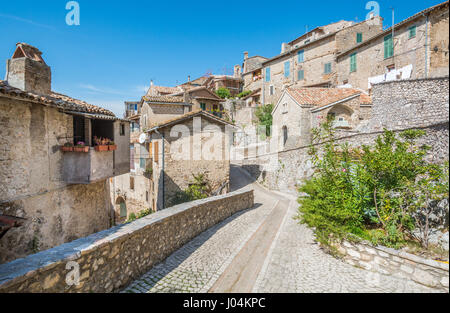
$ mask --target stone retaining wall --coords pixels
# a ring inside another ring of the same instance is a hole
[[[0,292],[110,292],[119,290],[147,271],[197,235],[214,225],[239,211],[253,207],[254,201],[253,191],[231,193],[186,203],[163,210],[130,223],[118,226],[89,236],[0,266]],[[74,283],[79,273],[79,285]]]
[[[426,259],[415,255],[385,247],[379,246],[375,247],[366,242],[352,243],[343,240],[342,244],[336,246],[339,253],[343,255],[343,260],[352,265],[363,268],[370,271],[412,280],[420,284],[433,288],[449,291],[449,264],[430,259]]]

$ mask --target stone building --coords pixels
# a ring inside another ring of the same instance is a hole
[[[273,128],[274,136],[278,136],[278,144],[279,150],[283,150],[301,146],[307,146],[311,140],[311,128],[319,126],[319,123],[326,121],[328,115],[334,116],[334,127],[349,130],[356,128],[362,120],[366,120],[370,118],[371,104],[370,96],[359,90],[348,88],[320,88],[310,87],[308,88],[286,88],[277,103],[272,112],[273,120]]]
[[[182,97],[183,101],[192,105],[192,110],[202,110],[207,111],[220,117],[222,117],[223,113],[223,99],[217,96],[215,92],[212,91],[205,86],[200,86],[177,93],[171,95],[177,97]]]
[[[18,43],[12,58],[7,61],[6,79],[0,83],[0,214],[24,219],[22,227],[12,228],[0,239],[0,262],[6,262],[77,239],[110,227],[113,216],[113,212],[109,197],[108,178],[128,172],[130,167],[129,148],[129,122],[118,118],[110,111],[52,91],[51,87],[51,70],[42,57],[42,53],[36,48],[24,43]],[[117,149],[101,152],[94,149],[93,136],[105,137],[115,142]],[[66,144],[76,144],[84,141],[86,152],[62,152],[62,146]]]
[[[337,83],[338,71],[336,64],[336,55],[345,49],[365,41],[376,34],[382,32],[382,18],[375,16],[359,23],[355,23],[348,21],[342,21],[316,28],[297,38],[288,43],[282,43],[281,53],[273,58],[267,59],[260,57],[248,58],[248,53],[244,54],[244,90],[260,90],[260,101],[264,104],[271,103],[275,104],[286,87],[336,87]],[[251,69],[251,76],[249,72],[247,69]]]
[[[447,1],[432,7],[428,8],[373,36],[353,47],[341,51],[337,56],[337,84],[365,90],[371,89],[372,85],[381,82],[402,79],[413,79],[444,76],[449,74],[449,2]]]
[[[152,182],[151,197],[156,200],[157,210],[163,209],[172,206],[177,192],[185,190],[193,180],[193,174],[204,174],[213,194],[221,194],[229,191],[230,151],[230,132],[234,127],[228,122],[202,110],[196,110],[160,124],[147,131],[146,143],[148,147],[148,166],[153,169],[150,178]]]

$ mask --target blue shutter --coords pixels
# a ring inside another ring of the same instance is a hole
[[[290,75],[290,61],[286,61],[284,64],[284,75],[285,77],[289,77]]]
[[[299,63],[304,62],[304,50],[300,50],[299,52],[298,50],[298,61]]]
[[[303,80],[304,78],[304,70],[299,70],[298,73],[298,80]]]
[[[267,67],[266,70],[265,80],[266,82],[270,82],[271,78],[270,75],[271,75],[270,71],[270,67]]]

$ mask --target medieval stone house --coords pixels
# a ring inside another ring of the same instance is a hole
[[[262,104],[271,103],[275,104],[286,87],[335,87],[337,83],[337,77],[336,54],[348,47],[354,46],[381,32],[382,32],[382,19],[378,17],[372,17],[367,20],[356,24],[349,21],[342,21],[316,28],[288,43],[283,43],[281,53],[273,58],[267,59],[261,57],[255,58],[249,58],[246,52],[244,58],[244,90],[259,90],[259,97]],[[250,67],[252,75],[249,75],[250,71],[245,71]]]
[[[449,74],[449,2],[447,1],[432,7],[428,8],[373,36],[353,47],[348,47],[337,55],[337,84],[365,90],[371,89],[372,85],[377,83],[402,79],[413,79],[445,76]]]
[[[77,239],[110,227],[113,216],[113,211],[109,198],[107,179],[128,172],[130,167],[129,148],[129,122],[118,118],[110,111],[52,91],[51,86],[51,70],[42,57],[42,53],[36,48],[23,43],[19,43],[11,59],[7,61],[6,80],[0,82],[0,215],[19,217],[25,219],[21,227],[11,229],[0,239],[0,262],[6,262]],[[114,141],[118,149],[101,152],[94,149],[94,136],[107,138]],[[85,142],[84,152],[62,152],[62,146],[66,144],[75,145],[80,142]]]
[[[283,150],[301,146],[305,146],[311,143],[311,128],[317,127],[326,120],[329,115],[334,116],[334,127],[347,130],[351,130],[357,127],[362,120],[366,120],[370,118],[371,104],[371,100],[369,96],[360,90],[348,88],[286,88],[272,111],[273,121],[272,133],[278,138],[278,150]]]

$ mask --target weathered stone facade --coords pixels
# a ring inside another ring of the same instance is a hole
[[[253,191],[241,191],[182,204],[151,215],[125,225],[121,225],[22,259],[0,266],[0,292],[110,292],[119,290],[144,273],[196,236],[210,227],[239,211],[253,207],[254,203]],[[79,285],[74,280],[76,269],[79,269]]]
[[[372,98],[373,104],[371,118],[361,122],[359,126],[353,130],[340,132],[341,140],[355,146],[372,143],[374,139],[382,133],[384,128],[398,132],[409,128],[420,128],[426,130],[426,135],[418,142],[432,146],[427,159],[433,162],[441,163],[449,159],[449,80],[447,76],[443,78],[394,81],[374,85]],[[280,152],[274,152],[259,157],[251,156],[243,160],[244,167],[256,177],[259,181],[270,189],[286,191],[295,194],[297,186],[306,178],[310,177],[314,171],[313,165],[307,152],[309,148],[308,144],[290,148]],[[277,167],[268,171],[264,168],[273,154],[278,160]]]
[[[448,75],[449,57],[448,47],[449,43],[448,18],[448,2],[442,4],[419,13],[395,25],[394,30],[390,28],[370,38],[366,41],[352,48],[347,47],[348,49],[337,55],[337,84],[368,90],[376,83],[401,79],[415,79]],[[392,57],[387,51],[388,38],[394,34]],[[351,69],[351,61],[352,57],[356,59],[355,69]]]

